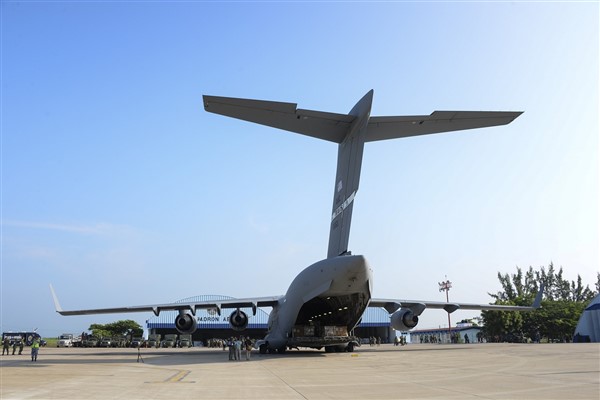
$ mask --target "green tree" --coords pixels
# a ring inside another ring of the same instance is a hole
[[[584,286],[579,274],[576,281],[569,281],[564,278],[562,266],[556,271],[552,262],[547,269],[543,266],[535,271],[531,265],[525,274],[518,266],[516,274],[497,274],[503,290],[491,295],[495,300],[495,304],[515,305],[526,306],[532,304],[542,282],[545,287],[542,306],[539,310],[524,313],[495,311],[482,311],[482,317],[484,324],[483,332],[489,340],[513,341],[518,340],[522,337],[535,338],[539,335],[550,340],[561,340],[572,337],[581,314],[589,302],[597,294],[600,287],[600,273],[596,285],[596,292],[590,290],[589,286]]]
[[[91,324],[88,330],[92,331],[92,335],[99,337],[133,337],[142,336],[143,332],[143,328],[136,322],[132,320],[120,320],[115,322],[106,324]]]
[[[112,335],[110,331],[106,329],[106,326],[102,324],[91,324],[88,330],[92,332],[92,335],[98,338],[107,337],[111,337]]]

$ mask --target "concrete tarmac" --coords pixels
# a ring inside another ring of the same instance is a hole
[[[283,355],[259,355],[254,351],[250,361],[228,361],[228,352],[217,349],[194,348],[188,349],[141,349],[141,361],[137,349],[109,349],[41,348],[37,362],[32,362],[27,348],[21,356],[2,356],[0,370],[0,398],[4,400],[15,399],[318,399],[581,399],[599,400],[600,396],[600,344],[480,344],[458,345],[411,344],[403,347],[388,344],[374,347],[362,346],[353,353],[326,353],[314,350],[290,351]]]

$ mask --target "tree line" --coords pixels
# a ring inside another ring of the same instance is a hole
[[[597,280],[594,291],[588,285],[584,286],[580,274],[575,281],[570,281],[564,278],[562,266],[557,271],[551,262],[547,269],[543,266],[536,270],[531,267],[525,272],[518,266],[515,274],[503,274],[499,272],[498,277],[503,290],[494,293],[487,293],[495,300],[494,304],[527,306],[532,304],[539,289],[540,283],[544,283],[544,293],[540,309],[530,312],[482,311],[483,326],[482,331],[488,341],[507,341],[514,342],[547,340],[552,341],[570,341],[575,332],[578,321],[585,308],[592,299],[600,293],[600,273],[597,274]]]
[[[91,324],[88,330],[91,331],[93,336],[101,338],[108,337],[112,338],[123,337],[141,337],[143,334],[143,328],[136,322],[132,320],[120,320],[118,321],[106,324]]]

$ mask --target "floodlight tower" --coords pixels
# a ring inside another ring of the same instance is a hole
[[[447,276],[445,276],[446,281],[440,282],[438,283],[439,287],[439,291],[445,291],[446,293],[446,300],[449,304],[449,298],[448,293],[451,287],[452,287],[452,283],[447,279]],[[448,328],[450,343],[451,341],[452,335],[451,331],[450,312],[448,312]]]

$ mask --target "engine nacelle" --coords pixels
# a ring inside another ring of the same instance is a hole
[[[249,319],[246,313],[238,309],[231,313],[229,320],[230,325],[233,330],[237,331],[241,331],[245,330],[248,325]]]
[[[402,308],[394,312],[391,316],[391,325],[393,329],[400,331],[407,331],[415,327],[418,323],[418,317],[409,309]]]
[[[197,328],[197,321],[195,317],[188,313],[182,313],[177,316],[175,320],[175,326],[178,332],[185,334],[191,334],[195,332]]]

